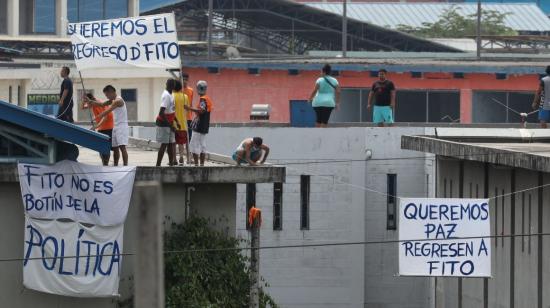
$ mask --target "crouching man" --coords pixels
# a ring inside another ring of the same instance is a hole
[[[263,144],[262,138],[258,137],[244,139],[240,144],[231,158],[236,161],[237,165],[241,165],[243,163],[247,163],[252,166],[260,164],[264,164],[269,154],[270,149],[267,145]]]

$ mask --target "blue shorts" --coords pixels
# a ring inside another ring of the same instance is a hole
[[[394,123],[393,115],[393,111],[391,107],[389,106],[376,106],[375,104],[373,111],[373,123],[377,123],[375,124],[382,123]]]
[[[261,155],[261,151],[253,151],[252,153],[251,151],[250,157],[252,161],[256,161],[260,159]],[[243,164],[248,164],[248,161],[245,160],[247,159],[241,158],[240,162],[238,163]],[[232,156],[233,161],[237,161],[237,152],[234,152]]]
[[[550,110],[546,110],[541,107],[539,110],[538,117],[539,120],[542,121],[549,123],[550,123]]]

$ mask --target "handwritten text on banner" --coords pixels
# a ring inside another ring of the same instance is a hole
[[[174,14],[164,14],[109,20],[104,20],[69,24],[68,30],[72,43],[72,52],[78,69],[83,70],[93,68],[129,68],[133,67],[144,68],[178,68],[180,64],[180,52],[178,43],[176,26]]]
[[[424,276],[488,277],[491,275],[491,249],[490,231],[489,204],[487,199],[425,199],[401,198],[400,202],[399,215],[399,275]]]
[[[26,215],[32,218],[47,219],[55,219],[64,218],[83,223],[96,224],[103,226],[111,226],[123,223],[127,213],[135,176],[135,167],[127,167],[107,168],[99,166],[87,165],[66,160],[52,165],[19,164],[18,168],[23,204]]]

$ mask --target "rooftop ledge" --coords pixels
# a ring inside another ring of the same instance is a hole
[[[508,129],[436,128],[434,135],[414,136],[402,136],[401,143],[401,149],[418,151],[456,159],[481,162],[545,172],[550,172],[550,129]]]
[[[227,184],[236,183],[262,183],[285,182],[285,175],[286,171],[284,167],[268,166],[248,167],[226,166],[216,166],[194,167],[189,166],[179,167],[165,167],[137,166],[136,176],[135,181],[159,181],[162,183],[171,183],[175,184],[180,183],[184,184],[189,183],[208,183],[219,184],[223,183]],[[16,163],[9,163],[5,164],[0,164],[0,182],[18,182],[17,167]]]
[[[192,165],[168,167],[168,166],[156,167],[157,151],[159,146],[158,142],[135,138],[130,138],[128,148],[129,164],[137,166],[135,181],[159,181],[163,183],[225,183],[229,184],[236,183],[264,183],[285,182],[286,171],[285,167],[271,165],[267,164],[260,166],[236,166],[232,159],[229,157],[213,153],[208,153],[206,159],[205,166],[201,167],[196,167]],[[17,169],[16,163],[0,163],[0,182],[18,182]],[[79,146],[79,162],[92,165],[101,165],[101,161],[97,152]],[[167,164],[167,155],[164,156],[163,164]]]

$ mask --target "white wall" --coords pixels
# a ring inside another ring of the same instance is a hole
[[[414,158],[423,157],[423,153],[400,150],[400,137],[404,134],[425,134],[426,128],[360,128],[356,127],[320,129],[306,128],[240,127],[236,128],[213,127],[207,139],[209,151],[230,156],[242,138],[260,135],[272,150],[269,162],[287,163],[287,178],[283,190],[283,231],[273,231],[273,184],[258,184],[256,203],[263,211],[263,226],[261,232],[261,245],[287,245],[393,239],[397,238],[396,231],[386,231],[386,196],[366,191],[363,186],[386,193],[387,173],[398,173],[397,192],[399,196],[426,196],[433,193],[433,161]],[[281,307],[429,307],[431,296],[429,280],[424,278],[395,277],[397,270],[396,245],[347,246],[261,250],[261,274],[270,285],[269,292]],[[300,230],[300,174],[311,175],[310,230]],[[249,238],[245,228],[246,194],[245,185],[238,185],[236,231],[242,238]],[[154,138],[154,128],[134,128],[135,137]],[[322,160],[347,160],[342,162],[316,164],[310,162]],[[366,160],[366,148],[373,151],[373,160]],[[386,158],[404,158],[413,158],[405,160],[379,160]]]
[[[24,84],[25,84],[23,80],[0,80],[0,100],[1,100],[15,104],[19,104],[22,105],[26,100],[26,96],[24,93],[25,89]],[[20,97],[18,97],[18,85],[20,88]],[[11,86],[11,101],[9,94]],[[23,97],[25,99],[23,102]]]
[[[387,174],[392,173],[397,174],[397,196],[404,197],[431,197],[434,193],[433,182],[434,178],[433,157],[426,160],[415,158],[427,156],[423,153],[400,149],[401,135],[421,135],[431,133],[432,129],[426,128],[394,128],[390,129],[370,128],[366,130],[366,139],[369,148],[373,150],[373,160],[367,161],[367,186],[378,191],[387,192]],[[365,288],[366,292],[365,299],[366,307],[429,307],[431,296],[429,279],[412,277],[397,277],[398,271],[398,265],[397,244],[386,244],[365,246],[366,264]],[[366,234],[366,241],[398,240],[397,230],[386,230],[387,196],[372,192],[367,192]],[[390,158],[410,158],[408,159],[392,159]]]

